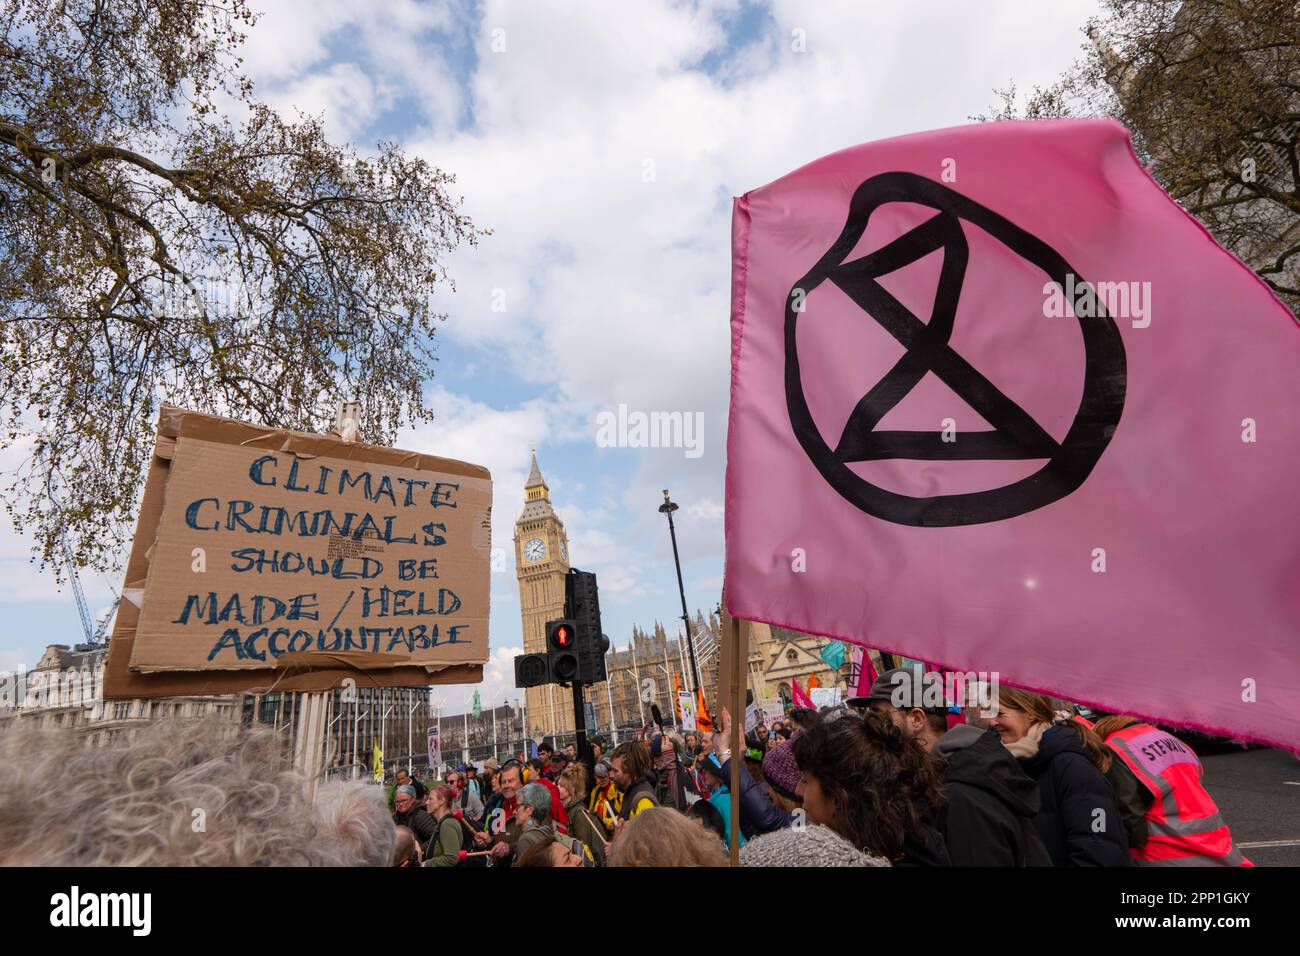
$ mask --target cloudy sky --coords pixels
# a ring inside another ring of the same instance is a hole
[[[489,465],[495,481],[494,544],[512,554],[511,534],[533,445],[570,538],[573,565],[598,572],[605,631],[625,646],[634,624],[671,623],[679,608],[667,529],[656,509],[668,487],[676,500],[687,596],[692,610],[713,608],[721,599],[728,343],[731,198],[832,151],[874,139],[963,123],[995,102],[994,88],[1048,84],[1080,54],[1083,25],[1097,0],[807,2],[728,0],[604,2],[349,2],[345,0],[252,0],[264,12],[242,52],[257,95],[283,111],[323,115],[329,136],[366,150],[391,139],[453,174],[471,217],[494,234],[450,262],[458,290],[443,292],[439,373],[428,387],[438,420],[400,435],[399,446]],[[28,563],[29,541],[6,530],[0,538],[0,670],[34,663],[47,643],[75,643],[82,635],[74,600]],[[700,413],[704,425],[700,451],[598,447],[596,417],[623,404],[631,411]],[[511,659],[521,648],[519,603],[512,556],[492,578],[491,661],[482,690],[484,705],[515,697]],[[83,579],[94,614],[106,609],[121,580],[92,574]],[[451,713],[465,706],[470,688],[442,690]]]

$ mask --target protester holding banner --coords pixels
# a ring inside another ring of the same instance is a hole
[[[791,814],[774,803],[763,785],[751,774],[748,760],[743,760],[739,772],[739,812],[741,832],[747,839],[791,825]],[[731,717],[728,709],[722,708],[719,723],[720,728],[713,736],[713,751],[722,767],[724,778],[729,784],[731,777],[731,751],[728,746],[732,730]]]
[[[992,725],[1026,773],[1038,783],[1042,805],[1034,824],[1056,866],[1117,866],[1132,865],[1120,810],[1105,775],[1114,754],[1087,725],[1063,712],[1054,712],[1049,698],[1018,689],[1002,687],[999,692],[999,709]]]

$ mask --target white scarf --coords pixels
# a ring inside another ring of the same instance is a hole
[[[1044,723],[1035,723],[1030,726],[1025,735],[1015,741],[1004,744],[1014,757],[1021,759],[1032,757],[1038,752],[1043,735],[1052,725]]]

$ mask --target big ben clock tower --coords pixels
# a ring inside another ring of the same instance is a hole
[[[564,616],[565,580],[569,567],[568,541],[563,524],[552,508],[548,487],[540,472],[534,449],[530,472],[525,485],[525,506],[516,523],[514,539],[522,618],[522,629],[525,653],[545,653],[545,623]],[[571,690],[551,684],[526,689],[527,729],[530,735],[571,731],[573,727],[573,706]]]

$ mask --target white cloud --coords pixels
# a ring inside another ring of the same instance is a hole
[[[306,77],[269,95],[267,101],[288,118],[295,118],[295,111],[306,116],[322,116],[327,130],[331,136],[351,141],[393,103],[395,93],[391,87],[376,83],[354,63],[333,64],[326,70]]]
[[[594,439],[593,416],[622,402],[634,409],[704,412],[704,455],[687,460],[679,450],[608,449],[611,470],[632,460],[635,473],[620,489],[593,475],[577,490],[573,477],[542,463],[573,540],[575,558],[601,567],[601,591],[652,614],[676,605],[676,584],[664,520],[652,509],[667,485],[682,508],[675,517],[692,609],[715,604],[722,557],[721,511],[728,398],[731,198],[829,152],[880,137],[956,124],[991,105],[995,86],[1049,84],[1078,53],[1082,26],[1097,0],[976,4],[961,0],[927,3],[774,1],[771,27],[711,76],[686,68],[723,44],[722,13],[738,9],[737,1],[602,3],[390,3],[380,8],[337,0],[276,0],[251,32],[243,53],[258,96],[327,116],[331,137],[363,137],[370,123],[393,127],[384,109],[408,110],[406,147],[456,175],[467,213],[496,233],[449,262],[459,291],[440,293],[448,344],[488,346],[499,360],[477,369],[474,395],[432,390],[437,420],[402,433],[399,446],[486,464],[495,478],[494,545],[509,554],[530,447]],[[493,656],[521,643],[512,555],[493,582]],[[1,535],[0,601],[43,592],[51,579],[22,571],[17,538]],[[507,376],[544,387],[548,401],[497,401],[493,382]],[[457,51],[447,37],[472,43],[477,66],[472,76],[457,75]],[[506,52],[491,52],[492,30],[505,30]],[[791,49],[794,30],[802,30],[807,52]],[[495,289],[504,292],[505,311],[493,311]]]
[[[522,700],[523,691],[515,688],[514,657],[523,653],[522,646],[493,647],[489,663],[485,665],[483,683],[475,685],[455,685],[435,686],[432,694],[434,702],[443,701],[443,714],[463,714],[471,711],[473,691],[479,690],[481,708],[485,711],[492,707],[508,703],[512,705],[516,698]]]
[[[717,7],[639,3],[634,17],[620,4],[485,5],[480,23],[480,63],[472,85],[473,130],[433,132],[409,145],[457,175],[471,215],[496,233],[453,261],[460,292],[448,302],[451,341],[498,346],[513,373],[529,370],[574,410],[631,409],[704,412],[705,452],[699,460],[685,460],[679,452],[616,450],[635,457],[639,467],[608,524],[584,526],[583,543],[599,555],[606,541],[584,529],[619,528],[611,567],[672,558],[644,505],[667,483],[684,509],[678,514],[682,560],[722,564],[720,526],[729,376],[730,198],[829,152],[875,138],[966,122],[968,115],[985,110],[1012,76],[1022,88],[1051,82],[1076,55],[1094,0],[1052,4],[887,3],[814,4],[780,0],[773,7],[774,27],[723,68],[721,80],[684,68],[720,42]],[[483,52],[495,28],[505,29],[506,52]],[[492,312],[494,289],[505,290],[506,311]],[[806,53],[791,48],[794,30],[802,30]]]

